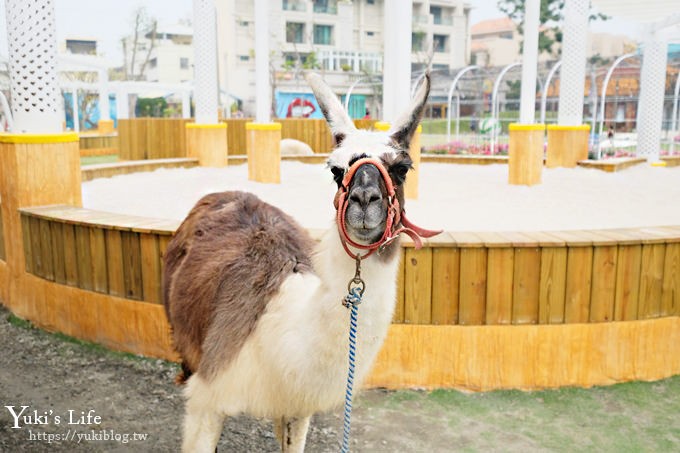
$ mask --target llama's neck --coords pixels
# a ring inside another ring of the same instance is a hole
[[[355,260],[348,255],[343,247],[336,229],[332,227],[324,236],[318,245],[314,257],[314,268],[321,281],[319,292],[320,298],[324,304],[323,310],[333,318],[337,318],[337,312],[347,312],[346,308],[342,306],[341,300],[347,293],[348,282],[354,277],[356,268]],[[397,253],[388,260],[375,254],[361,262],[361,276],[366,285],[364,296],[360,307],[361,317],[372,324],[378,323],[388,325],[391,320],[394,309],[396,292],[396,276],[399,258]],[[346,317],[341,316],[343,323]]]

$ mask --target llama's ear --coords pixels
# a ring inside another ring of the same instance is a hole
[[[407,111],[402,114],[393,124],[389,132],[392,139],[401,149],[408,150],[410,142],[422,118],[430,89],[430,75],[428,71],[425,75]]]
[[[337,96],[332,91],[319,75],[315,73],[307,73],[305,77],[308,83],[312,89],[324,116],[328,123],[335,141],[338,146],[346,136],[356,130],[352,121],[345,111]]]

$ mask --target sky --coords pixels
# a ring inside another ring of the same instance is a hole
[[[156,18],[163,24],[173,24],[183,19],[192,18],[192,0],[70,0],[55,0],[57,30],[57,39],[60,44],[67,38],[96,38],[99,42],[99,52],[116,66],[122,64],[121,38],[132,33],[134,12],[140,6],[146,7],[149,15]],[[498,18],[504,16],[497,8],[497,0],[468,0],[472,6],[471,19],[472,25],[482,20]],[[618,34],[630,34],[638,29],[629,23],[619,20],[612,20],[592,25],[594,30]],[[7,45],[5,11],[6,3],[0,0],[0,56],[7,57]]]

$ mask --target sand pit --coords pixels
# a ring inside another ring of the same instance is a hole
[[[421,165],[419,200],[409,200],[406,205],[409,217],[420,225],[452,231],[539,231],[680,225],[680,167],[654,168],[644,164],[616,173],[609,173],[588,169],[544,169],[542,184],[530,187],[507,185],[507,165],[448,165],[427,163]],[[140,216],[182,220],[201,196],[215,191],[242,190],[253,192],[266,201],[280,207],[308,228],[326,228],[331,224],[334,212],[331,201],[336,189],[329,170],[323,165],[312,165],[293,162],[281,162],[282,185],[255,183],[247,180],[247,165],[240,165],[220,169],[210,168],[174,169],[97,179],[83,184],[83,204],[85,208]]]

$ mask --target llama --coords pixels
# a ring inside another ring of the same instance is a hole
[[[393,125],[389,132],[358,131],[331,90],[316,73],[307,77],[337,144],[327,162],[340,191],[345,187],[347,199],[339,219],[347,233],[344,238],[332,227],[317,244],[289,215],[248,193],[228,192],[207,195],[196,204],[170,242],[164,258],[164,304],[173,332],[174,345],[182,358],[182,372],[178,378],[185,381],[186,409],[183,432],[183,452],[214,452],[226,416],[243,414],[272,419],[282,451],[303,452],[311,415],[337,407],[344,399],[347,371],[347,340],[350,311],[341,303],[357,266],[350,254],[368,255],[360,247],[376,243],[389,228],[391,203],[387,187],[393,184],[400,207],[404,207],[403,182],[412,163],[408,153],[409,143],[422,116],[431,83],[427,75],[407,111]],[[386,336],[395,308],[399,239],[388,238],[378,252],[362,259],[361,269],[365,287],[358,324],[356,386],[365,378]],[[350,182],[342,181],[353,163],[367,157],[378,159],[378,165],[358,165]],[[411,226],[398,211],[391,233],[396,235]]]

